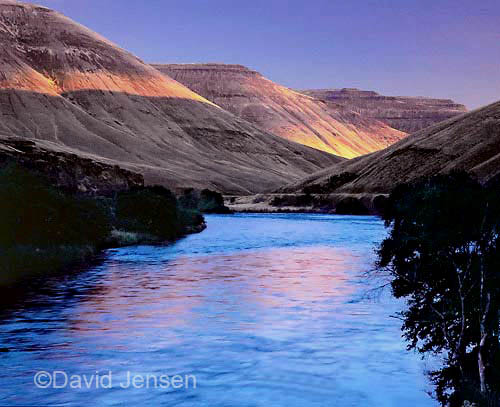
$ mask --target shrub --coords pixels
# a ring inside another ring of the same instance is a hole
[[[207,189],[203,189],[200,194],[200,198],[198,208],[201,212],[208,213],[229,213],[230,211],[224,204],[224,200],[222,194],[218,193],[218,192]]]
[[[168,190],[160,186],[144,187],[118,193],[114,198],[95,198],[73,195],[49,185],[43,177],[13,164],[0,169],[0,285],[9,283],[28,275],[43,272],[58,270],[72,263],[84,260],[98,249],[115,245],[123,245],[174,239],[186,233],[202,230],[204,224],[203,216],[195,209],[187,210],[179,207],[175,196]]]
[[[6,247],[17,245],[27,245],[46,246],[62,244],[70,245],[77,244],[100,244],[105,241],[111,229],[109,211],[101,201],[88,198],[68,195],[50,186],[40,177],[12,164],[0,170],[0,245]]]
[[[373,203],[374,209],[376,213],[381,214],[385,213],[387,209],[389,198],[383,195],[378,195],[374,198]]]
[[[204,189],[200,192],[199,192],[191,188],[185,190],[183,194],[179,199],[179,205],[183,208],[191,210],[196,210],[205,213],[213,213],[226,214],[231,213],[230,209],[225,206],[222,194],[208,189]]]
[[[118,193],[116,199],[116,227],[127,231],[151,234],[163,239],[173,239],[182,233],[182,223],[179,215],[176,198],[170,190],[160,186],[152,186]]]
[[[270,202],[270,206],[282,207],[286,206],[297,207],[305,207],[312,206],[314,202],[313,196],[309,194],[289,194],[287,195],[280,195],[274,196]]]
[[[352,197],[346,197],[337,204],[335,208],[335,214],[365,215],[371,213],[368,209],[358,198]]]

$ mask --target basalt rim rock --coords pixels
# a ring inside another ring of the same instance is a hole
[[[422,129],[453,117],[468,112],[466,107],[449,99],[439,99],[423,97],[389,96],[384,96],[372,91],[366,91],[350,88],[341,89],[319,89],[303,90],[299,92],[325,101],[334,103],[353,110],[364,116],[379,120],[394,128],[407,133],[413,133]]]

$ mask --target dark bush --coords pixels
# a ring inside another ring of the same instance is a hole
[[[288,195],[280,195],[274,196],[270,202],[271,206],[281,207],[285,206],[298,207],[305,207],[312,206],[314,202],[313,196],[309,194],[290,194]]]
[[[370,213],[369,209],[357,198],[351,197],[347,197],[342,200],[336,205],[335,210],[335,214],[365,215]]]
[[[186,209],[179,206],[179,212],[180,222],[182,226],[181,234],[188,233],[202,230],[206,227],[205,220],[202,214],[198,210]]]
[[[198,208],[201,211],[205,213],[229,213],[230,211],[224,204],[224,200],[222,194],[218,193],[218,192],[207,189],[203,189],[200,194],[200,200]]]
[[[199,201],[199,193],[192,188],[188,188],[183,191],[183,192],[178,198],[178,203],[182,208],[192,210],[196,210],[198,209]]]
[[[389,200],[389,198],[383,195],[378,195],[374,198],[373,203],[374,209],[376,213],[381,214],[385,213]]]
[[[170,190],[160,186],[152,186],[118,193],[116,199],[116,227],[123,230],[149,234],[164,239],[172,239],[180,235],[182,231],[182,225],[177,206],[177,199]]]
[[[105,241],[111,230],[109,211],[101,201],[93,199],[68,195],[48,185],[42,178],[12,164],[0,170],[0,246],[7,247],[18,245],[50,246],[63,244],[72,245],[100,244]]]
[[[53,187],[42,175],[27,170],[15,164],[9,164],[0,170],[0,285],[9,284],[30,275],[59,270],[73,263],[85,260],[99,249],[113,245],[121,245],[174,239],[186,233],[203,230],[204,220],[198,209],[186,209],[179,206],[176,197],[168,190],[160,186],[143,187],[119,193],[113,198],[88,197],[75,195]]]
[[[204,189],[200,192],[190,188],[185,190],[183,194],[179,198],[179,204],[181,208],[199,211],[205,213],[211,213],[226,214],[231,213],[230,209],[224,205],[224,200],[222,194],[208,189]]]

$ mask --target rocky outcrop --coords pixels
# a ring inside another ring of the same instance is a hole
[[[398,131],[379,121],[358,113],[349,108],[307,96],[277,84],[264,77],[260,73],[240,65],[214,64],[153,64],[156,69],[182,83],[197,93],[221,107],[269,132],[289,140],[345,157],[350,158],[382,149],[405,137],[405,133]]]
[[[330,89],[302,90],[301,93],[348,108],[363,115],[383,122],[394,128],[407,133],[412,133],[455,116],[468,112],[465,106],[448,99],[437,99],[422,97],[384,96],[372,91],[367,91],[349,88],[342,89]]]
[[[443,122],[420,131],[384,150],[341,163],[307,178],[301,182],[282,188],[282,192],[331,193],[371,194],[388,193],[399,184],[413,181],[422,177],[449,173],[453,171],[466,171],[483,183],[500,174],[500,101],[488,106]]]
[[[134,173],[116,166],[63,151],[48,143],[36,142],[18,138],[0,138],[0,166],[5,166],[14,163],[43,175],[51,184],[70,192],[88,195],[109,195],[113,193],[143,186],[144,182],[142,175]]]
[[[248,193],[269,190],[341,161],[335,156],[294,143],[265,132],[228,112],[153,68],[94,32],[47,8],[8,0],[0,0],[0,134],[50,142],[68,152],[94,157],[144,175],[146,183],[163,185],[174,189],[180,187],[209,188],[213,190],[235,193]]]

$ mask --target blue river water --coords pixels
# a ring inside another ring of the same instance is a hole
[[[437,404],[425,393],[431,389],[425,376],[426,362],[406,350],[398,319],[392,317],[404,304],[391,298],[389,292],[375,297],[366,294],[378,283],[364,274],[373,267],[376,246],[385,236],[384,224],[376,217],[297,214],[207,215],[208,229],[167,246],[138,246],[109,250],[95,263],[68,274],[38,281],[26,297],[15,306],[0,313],[0,392],[0,405],[45,406],[263,406],[433,406]],[[35,379],[37,371],[49,376]]]

